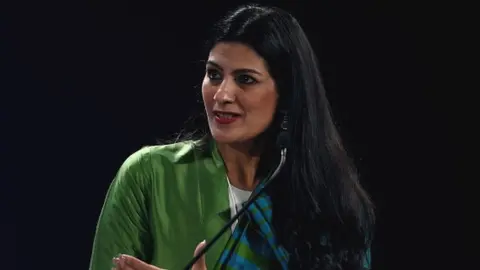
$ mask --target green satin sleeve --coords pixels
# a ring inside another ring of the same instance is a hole
[[[148,197],[149,172],[148,168],[148,152],[140,150],[127,158],[118,171],[108,190],[98,221],[95,234],[89,270],[100,270],[111,269],[112,265],[112,258],[118,255],[119,253],[132,255],[145,261],[151,260],[149,252],[151,245],[148,225],[148,213],[146,208]]]

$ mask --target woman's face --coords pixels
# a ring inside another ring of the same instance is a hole
[[[276,109],[277,99],[277,93],[274,80],[269,73],[263,59],[252,49],[240,43],[230,42],[226,43],[222,42],[217,44],[210,52],[206,66],[206,73],[202,86],[202,94],[211,133],[215,141],[223,143],[236,143],[250,141],[266,130],[272,121]]]

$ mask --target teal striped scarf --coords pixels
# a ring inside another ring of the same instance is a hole
[[[269,196],[264,191],[248,208],[244,215],[240,217],[239,221],[227,243],[214,269],[249,269],[253,270],[258,269],[288,269],[288,263],[289,257],[288,253],[277,241],[272,226],[272,204]],[[371,251],[369,247],[366,253],[363,262],[364,269],[371,269]],[[264,184],[259,184],[255,190],[254,194],[263,188]]]
[[[286,250],[278,244],[272,226],[272,204],[269,196],[264,191],[248,208],[244,215],[240,217],[239,221],[227,243],[226,247],[220,257],[215,269],[266,269],[270,268],[281,269],[288,269],[288,254]],[[258,192],[264,186],[260,183],[255,190],[254,193]]]

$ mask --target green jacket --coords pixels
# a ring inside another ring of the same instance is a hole
[[[145,147],[128,157],[119,170],[108,191],[97,225],[89,270],[104,270],[112,268],[112,258],[120,254],[132,255],[146,262],[168,270],[183,269],[192,258],[196,246],[202,241],[212,239],[230,219],[227,178],[224,163],[214,145],[210,143],[208,151],[202,151],[191,141],[167,145]],[[231,234],[231,229],[227,231],[212,247],[206,254],[207,269],[212,269],[218,260]],[[249,254],[249,260],[261,269],[274,268],[265,259],[254,254]],[[369,258],[365,266],[369,266]]]
[[[222,215],[229,209],[228,188],[224,164],[218,152],[214,149],[208,153],[204,153],[193,146],[193,142],[184,142],[169,145],[145,147],[128,157],[119,170],[108,191],[97,225],[90,265],[90,270],[103,270],[112,268],[112,258],[121,253],[131,255],[159,267],[171,270],[182,269],[191,260],[196,246],[202,241],[211,239],[228,221],[229,215]],[[207,267],[215,265],[231,233],[229,229],[224,235],[209,251],[206,256]]]

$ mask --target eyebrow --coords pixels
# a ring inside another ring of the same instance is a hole
[[[262,73],[256,70],[252,69],[244,68],[240,68],[242,69],[237,69],[233,72],[238,73],[252,73],[260,75],[262,75]],[[221,70],[223,70],[223,68],[218,64],[213,61],[209,60],[208,62],[207,60],[207,65],[211,65]]]

